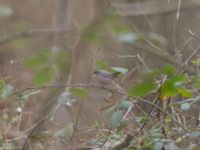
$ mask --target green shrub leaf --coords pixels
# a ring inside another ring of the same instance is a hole
[[[124,43],[133,43],[141,38],[139,36],[138,34],[133,32],[128,32],[130,33],[123,33],[118,36],[118,41]]]
[[[133,103],[132,102],[127,100],[124,100],[120,102],[118,106],[120,110],[121,109],[127,109],[132,106],[133,106]]]
[[[117,127],[122,120],[123,119],[123,115],[124,115],[122,111],[118,110],[119,111],[116,111],[113,115],[111,119],[111,125],[113,128]]]
[[[199,58],[195,60],[191,60],[192,64],[197,65],[195,66],[199,66],[200,64],[200,58]]]
[[[183,97],[187,98],[191,98],[192,96],[192,92],[182,87],[178,88],[178,93],[180,93]]]
[[[71,88],[70,91],[71,94],[75,96],[82,97],[82,98],[87,96],[88,94],[88,90],[85,88]]]
[[[49,58],[49,56],[45,53],[43,52],[41,53],[36,56],[25,60],[24,63],[27,67],[29,67],[33,69],[37,69],[42,67],[40,66],[42,66],[47,63],[47,62]]]
[[[37,73],[34,77],[33,80],[36,85],[43,85],[48,83],[52,81],[54,77],[54,70],[52,68],[48,67],[47,67],[45,68],[44,68]]]
[[[156,142],[154,145],[154,150],[162,150],[162,149],[164,145],[162,142]]]
[[[7,5],[0,5],[0,17],[9,17],[13,14],[13,10],[11,6]]]
[[[128,71],[128,69],[127,68],[119,67],[112,67],[112,69],[111,67],[112,71],[121,73],[121,74],[125,75]]]
[[[5,85],[5,86],[2,90],[1,96],[2,98],[6,98],[10,96],[11,96],[12,92],[13,94],[14,88],[12,85],[8,84],[9,85]]]
[[[146,81],[148,82],[144,82],[132,87],[129,91],[129,93],[128,91],[129,96],[138,96],[136,97],[144,96],[150,92],[154,90],[155,90],[156,86],[153,82],[149,81],[150,82]]]
[[[192,106],[188,103],[182,103],[181,105],[181,109],[185,111],[188,111],[191,107]]]
[[[54,59],[55,64],[57,68],[61,71],[65,71],[65,72],[69,70],[70,66],[70,57],[68,52],[63,50],[59,50],[61,51],[54,51],[53,56],[52,56]]]
[[[200,131],[193,131],[191,132],[189,137],[195,139],[199,139],[200,137]]]
[[[182,84],[186,82],[187,80],[187,78],[186,77],[181,75],[177,75],[177,76],[172,77],[165,81],[161,87],[161,97],[167,97],[174,96],[178,94],[182,94],[184,96],[190,96],[191,94],[191,93],[183,88],[182,89]]]

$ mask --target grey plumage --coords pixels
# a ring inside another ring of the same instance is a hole
[[[99,81],[99,83],[104,85],[110,83],[116,76],[117,78],[117,74],[116,73],[112,73],[108,71],[104,70],[97,70],[93,72],[94,76],[97,81],[98,83]]]

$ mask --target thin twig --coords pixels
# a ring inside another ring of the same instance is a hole
[[[86,100],[82,99],[79,107],[78,112],[74,125],[73,135],[72,135],[71,140],[72,148],[73,146],[75,141],[77,128],[79,120],[83,107],[83,105],[85,101]]]
[[[125,94],[119,91],[115,91],[112,89],[105,87],[97,85],[85,84],[74,84],[70,85],[66,84],[51,84],[53,85],[38,86],[34,86],[21,89],[15,91],[14,94],[15,94],[27,91],[34,90],[43,89],[58,88],[68,87],[72,88],[76,87],[78,88],[79,86],[79,88],[83,87],[88,88],[95,88],[104,90],[109,92],[113,92],[117,93],[121,95],[123,95]]]
[[[193,33],[191,37],[190,37],[186,40],[184,40],[186,41],[175,48],[175,52],[177,50],[182,50],[190,43],[196,38],[200,35],[200,28],[194,33]]]
[[[41,127],[40,126],[44,121],[45,120],[49,117],[45,117],[40,120],[38,122],[33,128],[29,134],[28,134],[27,138],[26,138],[24,143],[22,147],[22,150],[26,150],[27,146],[28,144],[29,146],[29,140],[34,133],[37,129],[37,127]]]
[[[165,114],[168,115],[168,113],[163,109],[154,103],[148,101],[141,98],[135,98],[144,103],[146,103],[153,106],[154,107],[161,111]]]
[[[200,45],[195,49],[197,50],[193,50],[195,51],[190,55],[188,57],[180,67],[176,74],[181,72],[185,69],[184,68],[188,63],[200,50]]]
[[[180,15],[180,10],[181,4],[181,0],[178,0],[178,5],[177,14],[176,18],[177,17],[176,19],[178,20]]]

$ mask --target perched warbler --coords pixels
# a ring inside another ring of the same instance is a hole
[[[93,72],[94,77],[97,81],[98,82],[103,85],[105,85],[112,82],[113,80],[114,79],[118,77],[120,73],[121,72],[114,72],[114,73],[104,70],[97,70]]]

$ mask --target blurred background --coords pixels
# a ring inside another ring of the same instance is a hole
[[[0,121],[1,143],[4,143],[4,139],[8,140],[13,138],[22,137],[19,141],[19,146],[29,150],[30,146],[23,137],[30,134],[35,134],[45,128],[56,131],[67,125],[76,124],[77,129],[82,135],[82,130],[96,123],[100,125],[105,124],[104,110],[108,108],[121,98],[120,94],[113,95],[116,98],[110,98],[110,92],[102,89],[93,88],[89,88],[87,97],[82,98],[80,93],[72,98],[68,91],[71,90],[63,85],[78,85],[76,84],[91,85],[99,85],[93,80],[92,71],[99,69],[108,69],[115,67],[129,70],[127,75],[115,81],[125,90],[132,86],[140,80],[141,75],[154,69],[161,68],[165,66],[170,65],[177,69],[181,69],[189,75],[195,75],[196,69],[190,60],[199,57],[199,42],[200,2],[196,0],[122,0],[14,0],[0,0],[0,86],[7,86],[6,91],[1,99],[0,104],[1,119]],[[47,144],[51,145],[51,149],[63,148],[56,139]],[[40,149],[41,145],[36,142],[32,149]],[[52,116],[48,122],[45,118],[50,112]],[[52,89],[51,85],[60,85]],[[47,86],[45,89],[38,88],[36,87]],[[13,96],[9,95],[14,92]]]

